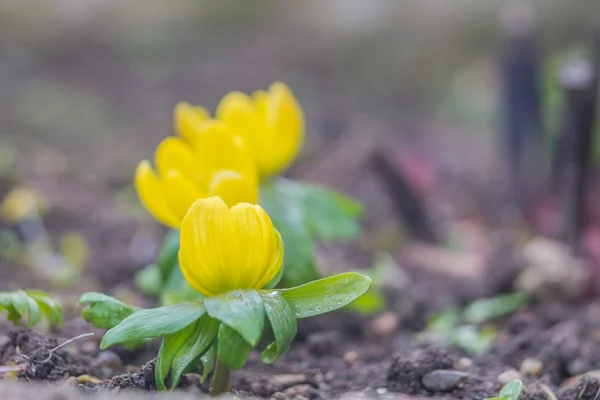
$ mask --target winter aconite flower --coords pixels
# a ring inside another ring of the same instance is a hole
[[[36,217],[45,207],[45,203],[41,196],[35,191],[23,187],[19,187],[14,189],[6,195],[0,206],[0,216],[7,221],[11,222],[15,222],[32,217]]]
[[[250,151],[262,179],[283,171],[296,157],[303,141],[305,126],[303,112],[301,107],[291,91],[284,83],[276,82],[271,85],[268,91],[256,91],[250,96],[241,92],[232,92],[225,96],[220,103],[216,112],[216,118],[229,124],[236,133],[242,136]]]
[[[274,284],[282,269],[283,249],[282,240],[266,212],[259,206],[246,203],[239,203],[231,208],[217,196],[198,200],[190,208],[181,225],[180,237],[181,241],[179,255],[180,264],[183,275],[193,288],[205,295],[209,296],[237,289],[262,289],[270,283]]]
[[[174,228],[178,228],[190,205],[197,199],[212,196],[220,196],[228,206],[232,206],[240,202],[256,203],[258,199],[258,178],[255,166],[242,140],[226,123],[209,119],[202,109],[183,103],[178,105],[175,111],[175,126],[178,137],[167,137],[155,149],[155,171],[148,161],[142,161],[138,166],[135,177],[136,189],[143,204],[156,219]]]

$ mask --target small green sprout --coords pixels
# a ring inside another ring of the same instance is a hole
[[[27,315],[27,327],[34,327],[40,320],[41,316],[45,316],[52,326],[58,326],[62,324],[62,308],[46,293],[39,290],[17,290],[6,292],[0,292],[0,313],[5,310],[7,311],[7,318],[15,325],[23,323],[24,316]]]
[[[498,397],[489,398],[486,400],[518,400],[523,388],[523,385],[521,381],[517,379],[514,379],[506,384],[501,390]]]
[[[210,392],[215,395],[228,391],[230,371],[242,368],[252,350],[259,345],[265,326],[269,326],[274,339],[261,353],[262,362],[271,363],[287,351],[297,331],[297,319],[324,314],[346,306],[364,294],[371,286],[371,279],[365,275],[349,272],[310,282],[294,288],[274,289],[282,275],[283,249],[282,239],[264,210],[259,206],[242,203],[230,208],[218,197],[196,200],[182,221],[180,259],[182,272],[189,284],[198,291],[197,300],[156,308],[135,311],[106,333],[100,347],[104,349],[112,345],[162,337],[163,341],[157,359],[155,374],[157,389],[166,389],[165,379],[169,377],[169,386],[175,388],[187,368],[199,359],[203,366],[204,378],[215,368]],[[102,299],[103,308],[116,303],[88,293],[84,300]]]
[[[432,317],[425,332],[418,334],[416,338],[421,341],[434,342],[447,346],[455,346],[469,353],[477,355],[484,353],[495,340],[497,333],[496,327],[488,322],[498,318],[507,316],[516,312],[527,304],[528,295],[524,293],[511,293],[497,296],[492,298],[478,299],[470,303],[463,309],[452,307]]]

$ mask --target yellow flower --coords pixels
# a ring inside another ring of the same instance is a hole
[[[157,147],[155,153],[155,172],[148,161],[144,160],[138,165],[135,177],[135,183],[138,194],[143,204],[154,217],[163,223],[177,229],[190,206],[196,199],[219,195],[230,207],[240,202],[256,203],[258,199],[258,178],[255,166],[240,137],[235,134],[228,125],[222,122],[208,119],[201,109],[183,103],[178,105],[175,111],[175,119],[176,131],[180,137],[167,137]]]
[[[43,210],[45,206],[44,201],[38,193],[32,190],[25,188],[16,188],[6,195],[0,207],[0,213],[6,221],[14,223],[26,218],[33,217]]]
[[[259,206],[246,203],[240,203],[230,208],[218,197],[209,198],[197,200],[190,208],[181,224],[179,260],[182,273],[189,284],[202,294],[209,296],[233,290],[250,288],[259,289],[263,288],[281,272],[284,248],[281,237],[265,211]]]
[[[218,106],[216,113],[216,118],[231,125],[234,131],[242,136],[249,149],[256,164],[261,178],[269,177],[282,171],[296,158],[303,141],[305,127],[303,111],[290,89],[284,83],[276,82],[271,85],[268,91],[256,91],[250,96],[240,92],[231,92],[223,98]]]

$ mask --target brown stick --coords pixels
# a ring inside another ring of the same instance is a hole
[[[373,153],[370,161],[373,169],[382,180],[390,196],[394,202],[398,216],[405,225],[410,234],[414,239],[435,244],[439,244],[440,240],[426,211],[422,201],[412,189],[405,178],[400,171],[383,151],[377,151]]]
[[[538,85],[539,73],[537,47],[535,31],[535,20],[532,9],[522,6],[516,7],[511,5],[503,15],[502,21],[506,43],[506,48],[501,61],[502,115],[503,129],[499,132],[503,143],[508,170],[510,197],[521,212],[532,195],[542,188],[533,188],[541,182],[540,172],[543,168],[541,148],[543,148],[541,126],[540,103]]]
[[[561,236],[577,256],[580,251],[580,239],[584,221],[584,204],[587,191],[593,144],[593,137],[597,98],[597,78],[594,65],[591,61],[579,59],[568,62],[561,71],[559,80],[564,92],[564,100],[563,121],[557,142],[558,167],[562,220]]]

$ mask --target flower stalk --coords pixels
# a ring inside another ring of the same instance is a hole
[[[211,384],[210,391],[210,396],[217,396],[229,392],[230,384],[230,378],[231,372],[229,368],[218,359],[217,358],[216,365]]]

